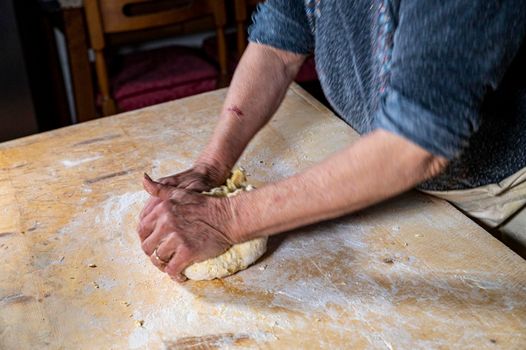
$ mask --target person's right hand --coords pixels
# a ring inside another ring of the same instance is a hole
[[[228,177],[230,171],[218,169],[212,166],[198,164],[187,170],[173,175],[161,178],[157,182],[179,188],[197,192],[207,191],[224,183]],[[140,214],[140,221],[151,212],[161,201],[158,197],[151,197],[146,204]]]

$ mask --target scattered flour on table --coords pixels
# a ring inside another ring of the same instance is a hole
[[[62,160],[61,163],[67,168],[75,167],[81,164],[89,162],[102,158],[101,154],[96,156],[81,159],[69,160]]]
[[[369,241],[370,227],[358,219],[341,219],[308,228],[287,237],[264,263],[265,269],[248,269],[225,281],[226,290],[221,284],[175,284],[152,266],[141,250],[136,231],[137,217],[148,196],[143,190],[109,197],[99,205],[79,214],[59,232],[67,242],[56,256],[66,256],[65,263],[77,259],[82,266],[92,262],[83,251],[96,248],[98,283],[114,278],[116,283],[100,283],[100,289],[81,291],[77,299],[82,308],[91,303],[91,298],[103,292],[111,292],[110,298],[131,302],[129,311],[134,317],[115,321],[111,315],[119,312],[110,301],[105,310],[108,314],[98,314],[93,327],[114,327],[125,339],[129,348],[141,348],[186,337],[216,334],[247,334],[251,339],[272,342],[277,335],[306,332],[319,317],[325,318],[316,346],[330,346],[331,340],[327,334],[354,334],[368,339],[372,347],[384,348],[389,344],[395,344],[403,348],[416,347],[426,348],[438,345],[416,337],[411,330],[425,318],[432,322],[435,332],[447,334],[454,323],[459,329],[468,325],[463,318],[446,304],[455,299],[461,306],[464,300],[479,298],[483,303],[491,292],[504,288],[502,284],[483,283],[486,278],[475,271],[466,276],[471,278],[470,285],[477,291],[450,284],[456,281],[449,278],[429,278],[429,270],[422,261],[414,257],[407,259],[381,247],[376,247]],[[466,334],[472,337],[483,336],[482,332],[470,327]],[[395,263],[388,264],[381,261],[389,253]],[[130,326],[134,320],[145,320],[142,327]],[[404,231],[402,224],[393,231],[393,237]],[[84,326],[80,324],[63,325],[72,329]],[[92,236],[75,234],[79,232],[95,232]],[[63,312],[79,312],[73,306]],[[416,312],[428,307],[431,313]],[[377,329],[374,335],[366,329]],[[222,346],[229,348],[228,340]],[[342,262],[338,254],[346,258]]]
[[[134,320],[144,320],[144,325],[140,327],[133,327],[128,335],[128,348],[142,348],[161,339],[175,339],[183,337],[228,333],[237,334],[241,332],[256,341],[269,341],[275,338],[271,330],[277,328],[293,328],[282,312],[256,312],[246,305],[236,304],[226,301],[209,302],[204,298],[197,297],[183,287],[173,282],[155,268],[141,250],[136,231],[137,219],[138,214],[149,197],[145,191],[137,191],[111,196],[99,205],[80,214],[59,232],[65,242],[58,254],[66,256],[65,262],[76,261],[81,266],[88,266],[91,262],[96,261],[98,269],[89,269],[100,274],[92,280],[83,280],[77,301],[83,305],[92,303],[91,298],[102,292],[111,292],[112,299],[127,300],[131,305],[129,311],[133,314],[133,318],[124,317],[121,332]],[[103,327],[106,318],[102,314],[96,323],[98,327]],[[96,248],[97,253],[95,257],[82,252]],[[78,235],[77,232],[94,232],[94,235]],[[82,326],[72,324],[64,326],[75,328]],[[93,288],[93,282],[97,283],[100,289]],[[111,314],[111,302],[107,311]],[[229,339],[224,339],[226,347]],[[202,327],[203,323],[207,324],[206,328]],[[149,299],[145,300],[147,294]]]

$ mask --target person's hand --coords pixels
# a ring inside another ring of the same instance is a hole
[[[185,171],[169,176],[161,178],[157,181],[160,183],[171,186],[192,191],[200,192],[207,191],[222,184],[228,176],[229,172],[227,169],[220,169],[213,166],[202,164],[197,164]],[[161,201],[159,197],[152,196],[145,205],[139,217],[141,220],[149,214]]]
[[[157,200],[158,204],[145,216],[140,221],[138,231],[144,252],[149,256],[153,264],[177,281],[182,281],[186,279],[182,273],[186,267],[195,262],[202,261],[219,255],[235,243],[236,231],[233,227],[232,212],[229,199],[212,197],[151,180],[146,174],[143,183],[145,190]]]
[[[222,169],[206,164],[197,164],[185,171],[169,176],[161,178],[157,181],[160,183],[192,191],[199,192],[207,191],[224,183],[230,173],[229,169]]]

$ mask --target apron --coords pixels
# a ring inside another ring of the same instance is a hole
[[[422,192],[447,200],[467,215],[475,219],[483,224],[495,235],[524,258],[526,258],[526,167],[516,173],[495,184],[491,184],[467,190],[439,191],[422,191]]]

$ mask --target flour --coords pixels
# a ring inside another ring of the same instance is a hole
[[[80,294],[75,298],[81,303],[87,302],[93,304],[96,297],[102,293],[108,293],[109,301],[101,313],[120,313],[111,300],[126,300],[131,305],[120,322],[120,329],[129,323],[131,331],[128,335],[128,347],[133,348],[141,348],[153,341],[166,341],[184,337],[212,334],[237,334],[241,332],[251,339],[258,341],[269,341],[275,339],[273,329],[291,329],[296,326],[280,311],[271,310],[254,313],[249,305],[236,304],[231,301],[209,300],[191,292],[185,284],[181,285],[175,283],[153,267],[149,260],[141,250],[135,227],[138,221],[136,217],[149,196],[143,190],[110,197],[98,206],[90,209],[85,214],[78,216],[60,231],[65,246],[57,253],[66,255],[65,261],[75,261],[85,267],[96,260],[97,269],[84,269],[91,274],[96,273],[93,279],[88,275],[83,278],[77,277],[73,282],[81,284]],[[131,326],[134,319],[141,319],[145,321],[142,327]],[[75,232],[96,232],[95,236],[79,236]],[[163,329],[174,329],[176,333],[158,332]],[[103,327],[105,318],[99,318],[99,327]],[[102,239],[104,244],[95,244],[95,239]],[[93,281],[97,282],[99,289],[93,288]],[[203,319],[206,319],[207,328],[203,328]],[[67,312],[74,312],[75,308],[71,307]]]
[[[71,160],[62,160],[61,163],[67,168],[75,167],[81,164],[89,162],[102,158],[101,154],[96,156],[81,159]]]
[[[146,203],[147,200],[150,196],[144,191],[138,191],[140,192],[129,193],[120,196],[116,196],[106,201],[102,204],[102,215],[97,215],[96,220],[108,223],[116,223],[123,226],[127,224],[122,221],[130,218],[129,215],[132,214],[131,209],[141,209],[141,205]],[[136,212],[138,217],[139,212]]]
[[[509,316],[497,312],[503,306],[517,311],[520,290],[512,282],[485,275],[478,271],[461,271],[465,279],[429,268],[426,262],[410,254],[402,243],[407,227],[402,214],[396,228],[388,221],[384,229],[376,233],[367,218],[349,217],[307,227],[290,234],[271,252],[269,257],[254,266],[222,281],[175,283],[155,268],[141,250],[136,231],[137,217],[149,196],[143,191],[135,191],[109,197],[99,205],[79,214],[60,231],[62,246],[56,250],[56,260],[65,255],[64,264],[48,265],[52,269],[67,268],[58,282],[52,282],[57,270],[46,277],[53,283],[68,281],[77,290],[66,308],[55,305],[62,314],[69,314],[67,319],[80,321],[62,326],[64,332],[86,326],[85,319],[91,320],[87,329],[90,333],[103,329],[112,329],[121,336],[122,342],[113,338],[118,347],[141,348],[160,348],[184,338],[226,334],[242,335],[255,342],[274,342],[286,337],[293,337],[299,341],[306,339],[311,347],[330,347],[336,339],[347,339],[350,345],[360,345],[360,339],[369,343],[372,348],[387,348],[391,345],[402,348],[433,348],[447,345],[447,341],[421,339],[414,324],[430,324],[436,334],[450,334],[452,329],[463,329],[465,335],[457,341],[466,344],[486,335],[480,328],[480,321],[466,309],[466,300],[492,302],[492,322],[500,322]],[[213,342],[219,348],[232,348],[232,338],[226,336]],[[136,327],[135,320],[144,320],[144,326]],[[86,268],[89,263],[97,263],[97,269]],[[395,246],[381,239],[398,241]],[[309,334],[313,328],[321,330],[314,335]],[[374,216],[374,220],[379,223],[383,216]],[[91,287],[94,281],[100,285],[99,289]],[[388,256],[394,263],[382,262]],[[93,235],[78,235],[89,231]]]

